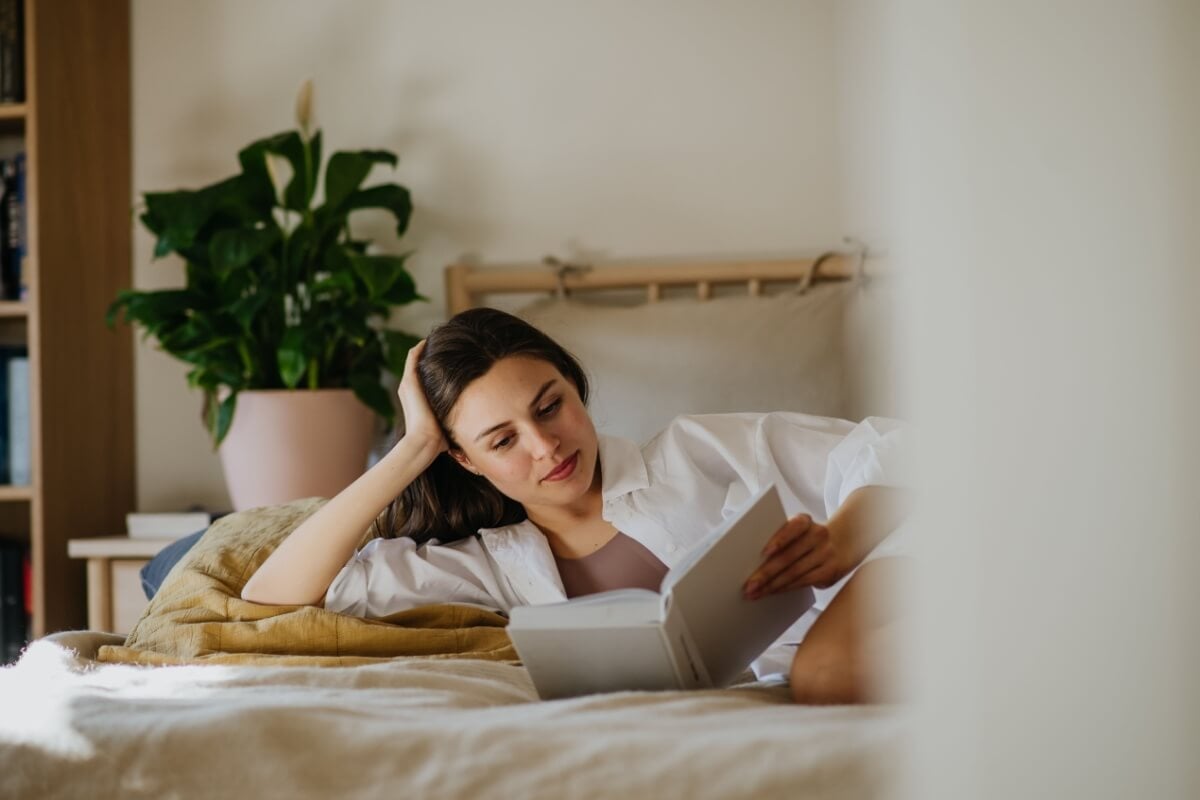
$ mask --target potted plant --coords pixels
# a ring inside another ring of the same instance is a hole
[[[254,141],[238,153],[240,173],[199,189],[145,193],[139,221],[155,236],[155,259],[176,252],[185,262],[185,285],[175,290],[122,290],[107,311],[111,328],[122,312],[163,350],[189,364],[188,384],[204,391],[204,418],[215,448],[219,448],[230,496],[236,509],[337,492],[364,471],[377,417],[392,425],[396,408],[382,382],[384,370],[401,375],[405,356],[417,337],[383,327],[392,309],[421,298],[405,265],[407,256],[374,252],[369,241],[354,237],[350,223],[354,211],[379,208],[393,217],[399,236],[406,232],[412,209],[409,191],[396,183],[362,185],[375,165],[397,165],[396,155],[384,149],[334,152],[322,169],[322,131],[310,132],[311,83],[304,84],[297,105],[298,128]],[[346,452],[330,451],[342,443]]]

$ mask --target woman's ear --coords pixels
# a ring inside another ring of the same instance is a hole
[[[449,455],[462,467],[473,474],[480,475],[479,471],[471,462],[468,456],[462,450],[452,447],[448,449]]]

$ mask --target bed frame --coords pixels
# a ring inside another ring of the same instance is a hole
[[[494,268],[463,264],[450,264],[445,271],[447,312],[450,316],[480,304],[482,298],[490,294],[551,292],[561,297],[578,290],[643,289],[647,303],[659,302],[666,287],[694,286],[698,300],[710,300],[714,285],[745,284],[751,297],[759,295],[766,282],[796,282],[801,292],[814,282],[848,280],[863,274],[866,267],[876,262],[866,257],[865,250],[851,254],[830,251],[814,258],[725,262],[700,262],[673,264],[651,263],[626,263],[595,268],[585,265],[566,263],[549,256],[544,259],[542,267],[514,267]]]

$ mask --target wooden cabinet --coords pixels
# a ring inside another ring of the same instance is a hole
[[[30,360],[30,486],[0,486],[0,536],[28,541],[32,553],[33,636],[86,625],[87,599],[84,563],[68,556],[68,540],[124,530],[124,514],[135,507],[132,334],[126,325],[110,332],[103,320],[108,304],[131,281],[130,17],[128,0],[24,0],[26,99],[22,104],[0,105],[0,144],[6,152],[25,151],[27,160],[27,254],[24,270],[29,295],[25,301],[0,303],[0,340],[26,344]]]

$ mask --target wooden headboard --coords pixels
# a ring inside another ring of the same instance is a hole
[[[759,295],[765,282],[796,282],[803,288],[814,282],[851,279],[864,267],[861,256],[832,252],[813,258],[774,260],[667,264],[629,263],[592,268],[566,264],[548,257],[542,267],[487,268],[461,264],[449,265],[445,271],[447,310],[450,316],[480,304],[482,296],[495,293],[570,292],[586,290],[644,289],[648,303],[658,302],[664,287],[695,286],[697,297],[702,300],[710,299],[713,286],[724,284],[745,284],[750,295]]]

